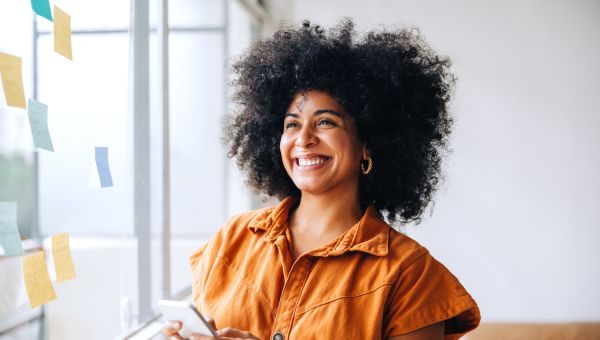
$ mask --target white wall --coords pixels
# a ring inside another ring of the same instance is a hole
[[[457,119],[452,145],[454,151],[446,164],[447,181],[439,193],[433,216],[415,228],[408,228],[408,233],[423,244],[455,273],[479,303],[484,321],[541,321],[600,320],[600,246],[600,208],[600,153],[597,148],[600,144],[600,86],[597,79],[600,75],[600,3],[593,1],[423,1],[356,1],[298,0],[287,7],[278,2],[277,11],[283,18],[298,22],[305,18],[326,27],[344,15],[353,16],[359,30],[393,24],[417,26],[436,50],[452,58],[458,82],[453,111]]]

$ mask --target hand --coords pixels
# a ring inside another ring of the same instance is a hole
[[[216,338],[209,336],[198,334],[193,334],[190,336],[190,340],[212,340],[216,339],[231,340],[252,339],[250,340],[260,340],[259,338],[246,331],[244,331],[228,327],[215,331],[218,337]]]
[[[161,328],[161,333],[166,337],[170,339],[172,337],[175,339],[184,339],[179,335],[178,331],[181,330],[181,326],[182,328],[181,322],[177,321],[166,321],[162,329]]]
[[[210,336],[198,334],[193,334],[190,336],[190,340],[211,340],[215,339],[232,340],[245,339],[260,340],[259,338],[246,331],[244,331],[229,327],[226,327],[215,331],[217,338]],[[212,329],[217,329],[215,321],[211,317],[206,317],[206,320]]]
[[[259,338],[246,331],[242,331],[234,328],[227,327],[222,329],[214,331],[218,337],[218,338],[206,335],[198,334],[193,334],[190,336],[190,340],[206,340],[223,339],[227,340],[232,339],[245,339],[260,340]],[[167,321],[161,331],[164,336],[171,337],[175,339],[184,339],[179,335],[178,331],[181,330],[182,324],[178,321]],[[216,325],[214,319],[207,317],[206,320],[212,329],[216,329]]]

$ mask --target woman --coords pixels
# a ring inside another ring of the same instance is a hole
[[[233,66],[237,75],[234,99],[242,109],[227,125],[225,139],[252,187],[258,191],[283,200],[276,206],[241,214],[230,219],[205,246],[191,256],[194,303],[201,313],[210,317],[220,337],[251,339],[454,339],[475,328],[481,319],[476,303],[452,274],[415,241],[391,228],[382,218],[395,225],[417,220],[431,200],[440,177],[440,165],[451,128],[448,105],[454,78],[448,71],[450,60],[437,56],[413,31],[371,32],[360,39],[354,31],[352,21],[347,18],[328,32],[307,22],[300,28],[280,30],[270,39],[255,43],[243,58]],[[177,337],[178,321],[164,326],[163,334]],[[211,338],[198,335],[197,339]]]

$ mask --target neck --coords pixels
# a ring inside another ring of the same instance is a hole
[[[360,205],[358,190],[356,190],[354,194],[350,193],[329,195],[302,193],[298,207],[290,214],[289,220],[290,224],[296,231],[306,235],[321,236],[341,234],[350,228],[361,218],[364,212]]]

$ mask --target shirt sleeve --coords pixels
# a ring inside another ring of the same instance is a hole
[[[451,272],[427,252],[426,252],[401,271],[388,299],[387,311],[384,322],[384,338],[405,334],[416,330],[445,320],[445,340],[457,339],[466,333],[476,328],[480,321],[480,314],[477,304]]]
[[[192,274],[192,291],[194,304],[199,311],[204,314],[202,303],[201,303],[204,290],[212,269],[220,251],[223,241],[223,227],[221,227],[207,243],[193,253],[189,258],[189,262],[191,266]]]

